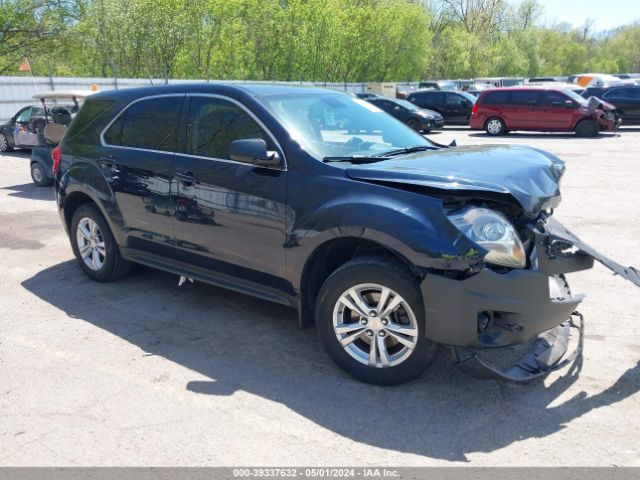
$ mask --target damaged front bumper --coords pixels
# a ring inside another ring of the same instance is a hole
[[[529,227],[533,245],[530,268],[510,270],[502,273],[486,268],[475,274],[461,280],[430,274],[426,275],[421,285],[425,305],[426,335],[430,340],[452,347],[457,363],[480,378],[497,378],[514,381],[527,381],[560,368],[576,357],[582,344],[570,357],[565,357],[570,330],[577,330],[582,338],[583,321],[580,315],[577,324],[571,317],[577,318],[576,308],[585,296],[572,294],[564,278],[564,274],[591,268],[595,259],[614,272],[640,286],[640,272],[632,267],[623,267],[595,250],[583,242],[550,216]],[[520,345],[531,342],[531,350],[513,365],[502,368],[495,367],[479,358],[482,350]]]

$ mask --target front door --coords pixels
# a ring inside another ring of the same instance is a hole
[[[175,158],[172,173],[175,184],[175,228],[178,251],[181,259],[194,265],[211,269],[267,287],[280,288],[279,282],[284,268],[286,169],[284,162],[280,167],[262,167],[229,159],[230,142],[237,139],[260,138],[266,140],[269,150],[277,150],[284,160],[283,154],[272,137],[249,111],[227,97],[194,95],[191,99],[187,117],[185,141]]]
[[[13,127],[13,144],[18,147],[32,147],[40,145],[38,133],[43,133],[38,131],[39,127],[36,123],[40,119],[43,127],[46,120],[44,118],[44,109],[41,107],[30,106],[23,109],[17,113]]]
[[[104,134],[104,145],[99,156],[99,167],[114,194],[116,206],[122,217],[120,220],[127,236],[127,247],[162,255],[171,250],[175,240],[173,223],[170,184],[171,165],[175,150],[179,114],[185,95],[179,94],[142,99],[129,106],[126,111],[120,114]]]

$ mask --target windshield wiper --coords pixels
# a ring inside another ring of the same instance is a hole
[[[362,163],[373,163],[389,159],[386,155],[384,156],[344,156],[328,157],[324,157],[322,161],[325,163],[344,162],[350,162],[355,164]]]
[[[425,145],[416,145],[414,146],[406,147],[398,149],[385,152],[380,155],[387,156],[392,156],[417,152],[422,151],[439,149],[435,146]]]

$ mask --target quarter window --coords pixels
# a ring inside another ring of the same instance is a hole
[[[190,106],[187,127],[186,150],[187,154],[223,159],[229,159],[230,146],[233,141],[241,139],[258,138],[265,140],[268,150],[276,149],[270,137],[248,113],[233,103],[223,99],[206,97],[192,97]]]
[[[158,97],[137,102],[130,106],[110,127],[105,136],[106,142],[111,145],[171,152],[175,151],[176,137],[176,126],[178,118],[178,110],[183,97]]]

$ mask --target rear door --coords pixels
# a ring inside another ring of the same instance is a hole
[[[185,141],[175,159],[172,171],[176,187],[174,219],[178,251],[181,260],[196,266],[203,266],[255,284],[280,289],[279,281],[284,269],[286,169],[283,152],[273,137],[248,109],[233,99],[216,95],[195,95],[190,98],[190,104],[186,118]],[[229,153],[231,141],[249,138],[263,138],[267,143],[268,149],[277,151],[284,161],[280,167],[263,167],[230,159]]]
[[[107,128],[102,136],[103,146],[99,160],[99,167],[114,193],[116,205],[121,213],[123,226],[128,236],[128,247],[139,249],[158,254],[166,254],[167,250],[175,241],[170,186],[171,164],[175,153],[178,118],[185,98],[185,94],[171,94],[140,99],[129,105]]]
[[[409,100],[416,105],[420,107],[436,111],[441,114],[445,113],[444,112],[444,93],[437,91],[431,91],[427,92],[418,92],[410,95]]]
[[[524,130],[536,130],[539,128],[540,106],[540,90],[535,90],[524,89],[522,90],[515,90],[511,91],[511,104],[509,108],[510,128]]]
[[[564,93],[550,90],[542,93],[540,113],[539,121],[540,123],[539,127],[544,130],[570,130],[573,126],[575,111],[579,106]]]

